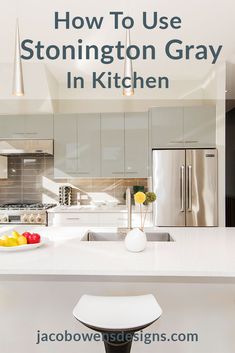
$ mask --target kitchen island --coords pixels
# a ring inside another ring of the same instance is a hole
[[[85,276],[93,281],[107,276],[119,280],[129,276],[138,279],[149,277],[156,279],[165,278],[169,279],[182,278],[203,278],[221,280],[228,279],[235,282],[235,228],[150,228],[145,231],[169,233],[174,241],[166,241],[148,242],[145,251],[138,253],[133,253],[126,251],[123,241],[84,241],[89,230],[100,232],[100,228],[76,227],[29,227],[19,226],[15,228],[20,232],[27,230],[37,232],[49,240],[47,244],[38,249],[31,251],[0,253],[0,275],[22,275],[45,276]],[[2,227],[0,234],[10,234],[13,227]],[[116,232],[117,228],[102,228],[103,232]]]
[[[25,227],[21,226],[16,229],[22,232],[26,230],[38,232],[50,240],[47,244],[35,250],[16,253],[0,253],[0,292],[1,296],[0,307],[1,316],[0,329],[3,340],[3,351],[7,353],[17,352],[22,353],[29,351],[37,353],[68,352],[100,353],[104,351],[102,342],[58,342],[42,342],[36,345],[38,329],[42,333],[59,333],[67,331],[71,333],[84,333],[91,332],[75,320],[72,315],[72,310],[82,294],[111,295],[135,295],[153,292],[163,310],[162,318],[145,332],[166,333],[169,338],[172,333],[184,334],[193,333],[198,334],[198,341],[192,342],[186,340],[175,342],[170,339],[166,342],[153,342],[149,345],[142,342],[133,342],[133,352],[151,352],[212,353],[234,353],[235,301],[235,229],[217,228],[154,228],[155,232],[168,232],[175,241],[165,242],[149,242],[145,251],[141,253],[131,253],[126,251],[123,242],[101,241],[85,242],[89,229],[95,232],[101,229],[82,227]],[[1,234],[10,234],[12,227],[1,227]],[[107,227],[101,231],[111,232]],[[23,331],[17,327],[24,327]]]

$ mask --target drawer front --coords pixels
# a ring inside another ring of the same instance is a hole
[[[56,213],[49,217],[49,225],[58,226],[87,226],[85,227],[93,226],[97,226],[99,225],[98,220],[98,215],[96,214],[91,214],[85,213],[87,214],[77,213],[71,213],[67,214],[63,213]]]
[[[49,213],[48,218],[48,222],[49,226],[79,226],[92,227],[90,226],[97,227],[127,227],[127,220],[128,218],[127,213],[68,213],[54,213],[56,214]],[[132,213],[132,227],[140,227],[140,213]],[[152,214],[148,213],[146,217],[145,226],[146,227],[152,226]]]

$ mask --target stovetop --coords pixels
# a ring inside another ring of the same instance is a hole
[[[38,203],[24,202],[22,202],[17,203],[10,203],[0,204],[0,210],[46,210],[48,209],[56,206],[56,204]]]

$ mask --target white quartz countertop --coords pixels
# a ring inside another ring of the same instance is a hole
[[[157,232],[169,232],[175,242],[148,242],[146,250],[140,253],[131,253],[126,250],[123,242],[86,242],[81,240],[88,232],[89,228],[75,227],[47,227],[19,226],[14,228],[21,232],[26,230],[36,232],[50,239],[49,243],[35,250],[9,253],[0,252],[0,275],[35,275],[48,275],[55,276],[59,275],[88,276],[94,279],[98,276],[125,277],[131,276],[135,278],[139,277],[172,278],[178,277],[235,278],[235,228],[153,228]],[[9,234],[13,227],[3,226],[0,230],[0,235]],[[98,228],[99,231],[115,231],[115,228],[110,229]],[[98,229],[90,228],[93,232]]]

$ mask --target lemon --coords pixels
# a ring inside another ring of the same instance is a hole
[[[6,235],[4,239],[1,239],[2,245],[3,246],[8,246],[8,241],[9,239]]]
[[[0,239],[6,241],[4,240],[8,240],[9,237],[7,235],[3,235]]]
[[[5,235],[4,235],[0,238],[1,244],[1,246],[8,246],[8,241],[9,237]]]
[[[17,240],[18,244],[19,245],[23,245],[27,244],[27,241],[26,236],[25,238],[22,234],[21,236],[19,236]]]
[[[12,236],[14,239],[18,239],[18,237],[22,236],[16,231],[14,231],[12,232]]]
[[[7,243],[8,244],[4,246],[7,246],[11,247],[14,246],[18,246],[18,241],[16,239],[12,238],[8,238]]]

